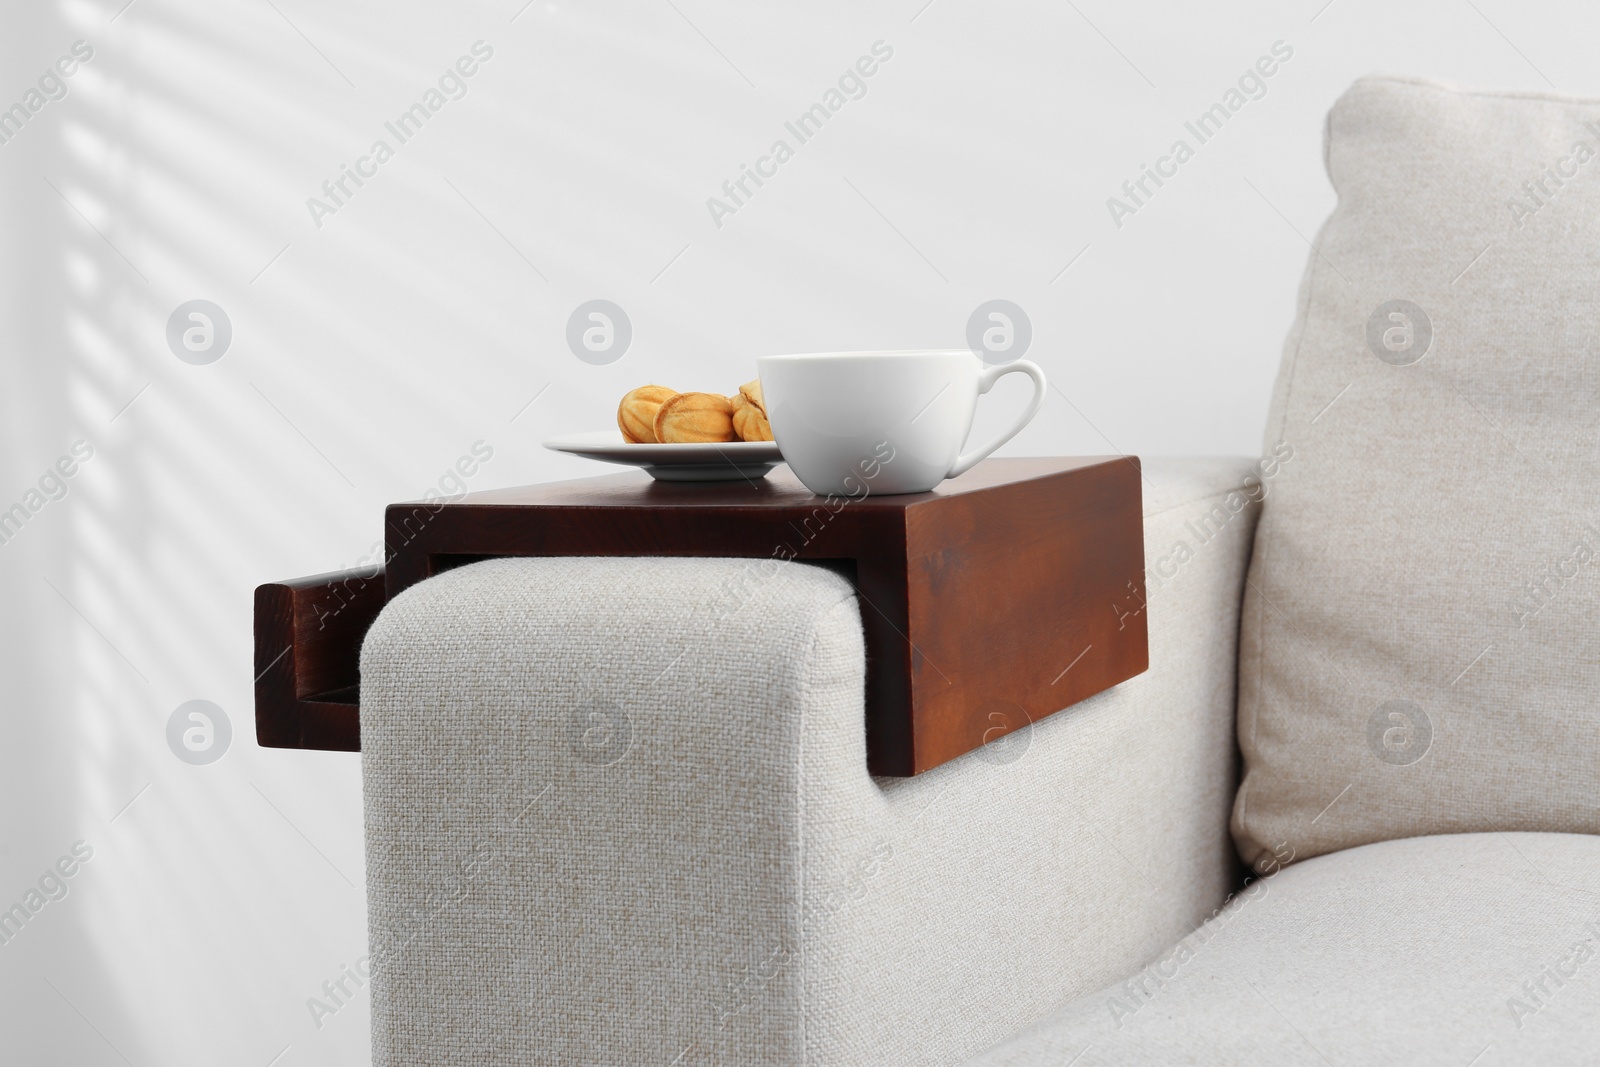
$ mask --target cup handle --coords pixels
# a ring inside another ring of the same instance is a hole
[[[1007,442],[1025,427],[1037,413],[1045,396],[1046,380],[1042,370],[1034,363],[1024,360],[1017,360],[1010,363],[989,367],[982,372],[979,378],[979,395],[986,394],[1000,377],[1010,373],[1023,373],[1029,376],[1035,387],[1032,400],[1025,412],[1006,432],[983,448],[960,455],[945,477],[952,478],[959,476]]]

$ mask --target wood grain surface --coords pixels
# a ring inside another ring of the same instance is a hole
[[[1140,467],[1136,457],[993,459],[925,494],[818,498],[782,468],[753,483],[662,483],[639,472],[470,494],[456,500],[391,504],[384,517],[389,563],[381,576],[387,598],[450,567],[503,556],[684,556],[794,559],[835,564],[855,581],[866,639],[868,767],[873,774],[903,776],[928,770],[1132,677],[1148,667]],[[370,578],[331,621],[315,608],[349,583],[345,576],[322,576],[257,590],[257,662],[288,631],[296,635],[288,666],[268,670],[258,684],[258,734],[262,743],[302,747],[358,747],[354,708],[359,639],[383,602]],[[997,760],[1017,751],[1016,738],[991,750]],[[352,709],[347,723],[333,707]],[[293,709],[282,702],[292,688]]]

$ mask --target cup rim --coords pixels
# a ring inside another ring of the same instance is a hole
[[[981,358],[969,348],[927,348],[926,349],[872,350],[770,354],[757,357],[757,362],[770,361],[823,361],[853,359],[882,359],[889,360],[910,357],[943,356],[964,356],[976,359]]]

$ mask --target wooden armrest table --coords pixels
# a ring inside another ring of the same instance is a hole
[[[917,775],[1138,674],[1148,668],[1140,466],[1135,456],[991,460],[925,494],[818,498],[782,467],[758,482],[662,483],[638,473],[467,494],[458,500],[390,505],[386,515],[387,568],[262,585],[256,594],[257,735],[263,746],[357,750],[360,639],[387,599],[443,570],[488,558],[510,556],[698,556],[811,561],[839,566],[853,579],[860,600],[868,666],[866,699],[868,768],[874,775]]]

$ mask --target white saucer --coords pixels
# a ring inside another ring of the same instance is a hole
[[[567,435],[544,442],[546,448],[601,461],[640,467],[656,479],[666,481],[712,481],[762,478],[784,460],[774,442],[743,442],[676,444],[631,444],[623,440],[620,431],[611,430]]]

